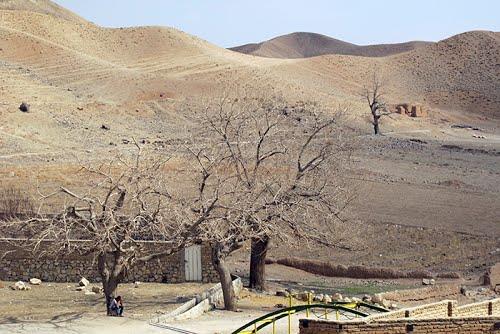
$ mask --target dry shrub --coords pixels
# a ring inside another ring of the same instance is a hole
[[[387,268],[380,268],[361,266],[360,265],[352,266],[339,265],[328,262],[313,260],[309,260],[297,258],[284,258],[276,260],[276,263],[287,266],[299,269],[315,274],[331,277],[345,277],[365,279],[387,279],[410,278],[431,278],[434,276],[430,272],[423,270],[417,270],[408,272]]]
[[[0,190],[0,219],[10,219],[18,217],[26,217],[34,212],[34,206],[32,201],[30,197],[19,189],[14,187],[7,187]]]

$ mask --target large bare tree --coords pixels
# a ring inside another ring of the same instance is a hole
[[[196,215],[199,219],[191,217],[186,221],[182,203],[176,203],[169,193],[165,179],[168,159],[155,158],[148,154],[144,154],[137,144],[137,150],[130,154],[119,154],[97,165],[85,165],[73,179],[73,183],[80,184],[74,190],[63,186],[42,198],[43,203],[51,203],[63,208],[62,212],[51,214],[40,214],[27,220],[12,220],[4,231],[10,231],[8,236],[25,237],[25,242],[16,241],[16,246],[28,249],[41,256],[61,257],[70,254],[79,254],[93,258],[101,278],[105,296],[108,314],[110,302],[115,296],[118,285],[124,280],[128,270],[137,265],[155,259],[170,255],[193,241],[193,232],[203,219],[203,212]],[[157,246],[148,248],[149,242],[155,242]],[[38,211],[47,213],[48,209],[44,208]],[[82,185],[79,180],[85,180]]]
[[[391,113],[387,110],[387,106],[384,100],[384,91],[382,82],[378,74],[375,71],[369,86],[364,88],[363,96],[365,97],[369,107],[372,119],[372,123],[375,135],[379,135],[381,133],[379,124],[382,117],[390,114]]]
[[[215,216],[203,224],[203,238],[212,244],[214,264],[221,276],[227,309],[234,309],[229,272],[225,267],[225,258],[248,241],[253,241],[251,279],[255,287],[264,288],[264,264],[270,238],[276,238],[288,244],[298,241],[313,240],[324,242],[336,237],[328,227],[330,222],[337,219],[345,203],[346,188],[338,181],[342,179],[340,168],[348,151],[339,135],[334,113],[329,114],[314,104],[300,104],[290,107],[283,99],[274,97],[258,98],[241,98],[225,95],[218,100],[206,103],[204,110],[195,112],[200,126],[193,145],[190,149],[200,175],[199,197],[209,194],[211,198],[217,197]]]

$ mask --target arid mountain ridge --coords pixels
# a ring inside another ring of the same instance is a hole
[[[33,152],[71,146],[76,150],[99,143],[108,146],[112,136],[130,136],[145,137],[155,133],[165,133],[164,125],[173,133],[183,126],[183,114],[178,112],[177,102],[194,97],[210,97],[229,87],[242,86],[256,94],[273,90],[291,101],[316,101],[331,107],[346,102],[350,105],[351,125],[362,129],[369,128],[364,101],[360,93],[375,71],[383,78],[389,103],[415,102],[427,105],[440,113],[431,113],[430,119],[439,120],[443,118],[466,121],[470,118],[498,119],[500,107],[500,36],[498,32],[478,31],[468,32],[405,52],[383,57],[366,57],[332,54],[309,58],[277,59],[250,56],[222,48],[178,30],[164,27],[104,28],[91,23],[47,0],[2,0],[0,4],[0,90],[2,98],[0,113],[4,125],[0,128],[2,152]],[[416,129],[436,123],[415,122],[397,117],[386,121],[387,129]],[[19,112],[18,107],[23,101],[32,105],[32,112],[29,116]],[[103,122],[115,124],[110,132],[95,131]]]
[[[369,57],[382,57],[410,51],[429,45],[433,44],[433,42],[417,41],[412,41],[403,43],[370,45],[362,46],[346,42],[323,35],[315,33],[305,32],[296,32],[290,34],[279,36],[264,42],[247,44],[230,48],[231,50],[251,55],[263,57],[288,59],[312,57],[331,54],[346,55]]]

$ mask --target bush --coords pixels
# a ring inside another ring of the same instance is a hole
[[[9,219],[21,217],[25,217],[33,214],[34,210],[34,206],[30,197],[17,188],[12,187],[8,187],[0,190],[0,219]]]

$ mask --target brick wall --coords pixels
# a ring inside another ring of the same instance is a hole
[[[457,307],[453,312],[453,316],[458,317],[484,316],[487,315],[500,316],[500,298],[491,300],[470,304]]]
[[[373,322],[363,321],[330,322],[326,321],[316,321],[305,319],[300,320],[300,334],[323,334],[348,333],[392,334],[409,333],[417,334],[434,333],[467,333],[474,334],[487,333],[500,334],[500,317],[477,317],[475,318],[468,318],[412,319],[386,320]]]
[[[434,318],[447,317],[453,313],[453,308],[456,307],[456,301],[447,300],[404,309],[377,314],[370,316],[370,319],[378,321],[385,319],[390,320],[390,319],[413,318]]]
[[[76,282],[83,276],[92,281],[99,282],[100,278],[97,269],[97,265],[91,257],[85,257],[74,254],[57,258],[45,257],[37,257],[19,249],[15,249],[4,257],[0,257],[0,280],[9,281],[28,280],[34,277],[53,282]],[[173,255],[135,266],[127,273],[125,282],[152,282],[177,283],[185,281],[184,252],[182,251]],[[218,276],[211,263],[211,252],[209,246],[203,245],[202,250],[202,282],[218,282]],[[0,241],[0,254],[4,254],[6,250],[12,250],[12,244]],[[161,244],[151,244],[157,251],[161,251]]]
[[[323,321],[306,319],[300,321],[300,334],[322,334],[345,333],[371,333],[375,334],[390,333],[495,333],[500,334],[500,298],[492,300],[459,306],[456,301],[448,300],[379,314],[375,314],[365,318],[352,321]]]

